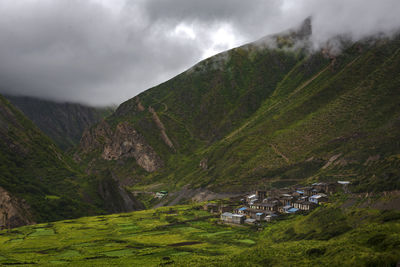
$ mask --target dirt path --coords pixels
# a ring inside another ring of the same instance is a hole
[[[308,85],[317,78],[324,72],[327,70],[331,67],[331,64],[329,64],[329,65],[315,75],[311,78],[301,85],[291,93],[288,97],[289,98],[293,96],[296,93],[301,90]],[[227,140],[231,138],[235,135],[241,131],[246,127],[252,122],[258,118],[258,116],[256,116],[244,123],[241,127],[234,131],[226,137],[225,136],[225,140]],[[265,111],[263,113],[269,112],[271,110],[284,101],[281,100],[279,101],[278,101],[272,105]]]
[[[299,91],[300,91],[307,86],[313,81],[319,77],[322,73],[331,68],[332,64],[329,64],[328,66],[319,72],[311,78],[301,85],[290,94],[288,98],[289,98],[295,94]]]
[[[192,139],[194,138],[194,136],[190,130],[189,130],[185,124],[179,121],[173,117],[168,114],[164,113],[166,114],[162,114],[165,116],[176,122],[178,124],[179,124],[185,129]]]
[[[290,163],[290,161],[283,153],[279,151],[275,145],[271,144],[271,146],[275,152],[275,153],[279,155],[288,163]]]

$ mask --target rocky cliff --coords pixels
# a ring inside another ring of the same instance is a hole
[[[5,228],[12,228],[21,226],[35,223],[32,217],[33,217],[30,211],[28,204],[23,200],[19,200],[11,195],[8,191],[1,187],[0,188],[0,229]]]
[[[163,162],[159,156],[154,150],[146,141],[142,135],[136,131],[134,127],[130,123],[126,122],[119,123],[114,131],[106,121],[103,121],[91,129],[85,131],[82,137],[80,145],[81,152],[85,153],[89,153],[97,150],[101,152],[101,158],[108,161],[130,158],[134,158],[139,166],[140,166],[148,172],[153,172],[159,169],[163,166]]]

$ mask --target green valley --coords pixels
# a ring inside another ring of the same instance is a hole
[[[316,43],[310,17],[300,26],[215,55],[200,62],[176,76],[127,100],[116,109],[87,107],[80,104],[58,103],[30,98],[10,97],[10,102],[0,95],[0,265],[51,266],[290,266],[398,266],[400,262],[400,31],[358,38],[345,35],[336,35],[324,43]],[[103,57],[95,63],[112,74],[112,78],[85,65],[91,75],[80,80],[60,79],[77,86],[78,96],[87,94],[91,78],[96,79],[95,88],[117,91],[121,79],[126,87],[128,73],[118,69],[131,60],[125,52],[116,56],[118,63],[113,64]],[[95,103],[105,96],[88,94]],[[80,73],[82,69],[74,67],[72,73]],[[110,53],[112,45],[100,53]]]
[[[366,199],[358,198],[358,204],[345,208],[352,200],[348,196],[339,194],[333,203],[322,206],[307,215],[288,215],[277,221],[262,224],[263,231],[253,226],[234,226],[219,224],[217,216],[202,210],[198,204],[168,207],[113,215],[90,217],[22,227],[7,231],[0,232],[0,264],[9,265],[31,265],[52,266],[58,264],[70,266],[102,266],[109,265],[130,266],[134,265],[147,266],[274,266],[307,266],[311,265],[326,266],[338,265],[345,266],[394,266],[400,256],[400,213],[396,211],[387,211],[364,207]],[[390,200],[380,197],[376,201],[387,202]]]
[[[14,227],[37,222],[45,222],[90,215],[101,214],[108,212],[135,210],[132,206],[137,205],[140,210],[141,205],[136,203],[133,197],[129,195],[110,177],[87,175],[69,156],[65,154],[26,117],[6,99],[0,96],[0,196],[0,227]]]

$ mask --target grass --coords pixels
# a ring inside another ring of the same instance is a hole
[[[9,234],[5,231],[0,232],[0,265],[15,264],[37,264],[48,266],[55,264],[65,264],[73,266],[116,265],[128,265],[155,266],[170,261],[177,261],[181,258],[202,257],[210,257],[217,258],[232,254],[238,253],[254,245],[257,239],[257,232],[249,228],[234,227],[216,224],[216,219],[202,219],[211,215],[192,206],[186,205],[137,212],[105,216],[89,217],[52,223],[21,227],[13,230]],[[170,215],[176,217],[176,223],[167,222]]]
[[[92,199],[94,203],[100,202],[96,189],[96,178],[85,174],[79,170],[78,166],[67,156],[61,150],[15,107],[8,101],[0,95],[0,121],[3,126],[0,130],[0,186],[19,199],[24,199],[30,206],[31,221],[44,222],[97,214],[104,212],[100,204],[96,207],[83,201],[83,194]],[[22,212],[24,216],[30,213]]]
[[[394,266],[400,259],[400,211],[382,211],[353,207],[344,209],[340,208],[347,199],[338,197],[335,202],[318,208],[309,214],[284,216],[271,223],[263,223],[264,230],[258,231],[251,226],[239,227],[218,224],[218,218],[210,218],[210,214],[193,205],[184,205],[120,214],[83,218],[52,223],[21,227],[8,232],[4,231],[0,232],[0,265],[21,264],[28,265],[52,266],[56,264],[71,266],[104,266],[108,265],[129,266],[161,266],[165,265],[180,266],[333,266]],[[174,223],[169,223],[171,215],[176,219]]]

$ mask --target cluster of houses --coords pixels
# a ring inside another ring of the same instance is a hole
[[[208,204],[207,209],[212,212],[221,212],[221,220],[226,223],[243,224],[243,223],[252,224],[258,223],[262,221],[271,221],[278,217],[281,214],[292,214],[304,211],[310,211],[320,204],[328,201],[328,196],[335,192],[337,184],[335,183],[315,183],[310,186],[296,188],[265,191],[258,190],[253,194],[247,196],[241,200],[243,205],[238,208],[234,209],[228,206],[224,207],[218,207],[214,204]],[[215,209],[211,211],[210,208],[213,205]]]

